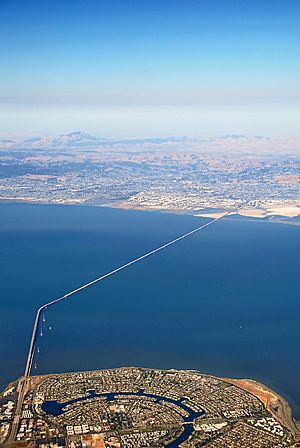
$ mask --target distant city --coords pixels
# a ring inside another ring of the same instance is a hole
[[[207,216],[213,215],[221,211],[238,208],[241,215],[256,217],[294,217],[300,215],[300,139],[280,139],[257,136],[230,135],[221,137],[199,138],[160,138],[124,140],[111,140],[97,137],[78,131],[55,137],[36,137],[24,140],[0,140],[0,200],[24,201],[59,204],[83,204],[192,213]]]

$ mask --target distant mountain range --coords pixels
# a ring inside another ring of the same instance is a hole
[[[183,149],[201,151],[211,150],[216,151],[235,151],[282,152],[293,153],[300,150],[300,138],[273,138],[261,136],[227,135],[216,137],[175,137],[132,139],[110,139],[99,137],[80,131],[76,131],[66,134],[62,134],[58,136],[34,137],[20,140],[6,139],[0,139],[0,149],[5,150],[32,150],[93,150],[110,149],[129,150],[140,149],[150,150]]]
[[[105,139],[96,137],[87,133],[77,131],[67,134],[62,134],[58,136],[37,137],[33,137],[23,140],[0,140],[1,147],[8,147],[30,149],[30,148],[35,149],[52,149],[59,148],[57,149],[72,148],[84,148],[97,147],[107,141]]]
[[[80,131],[76,131],[66,134],[62,134],[58,136],[33,137],[22,140],[0,139],[0,148],[41,149],[74,149],[78,148],[85,149],[102,147],[103,145],[130,144],[132,145],[148,143],[155,144],[160,144],[166,142],[177,142],[186,140],[186,137],[174,138],[176,137],[160,138],[136,139],[119,140],[102,138]]]

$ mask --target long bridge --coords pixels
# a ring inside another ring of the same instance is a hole
[[[21,416],[24,398],[28,387],[28,382],[30,375],[34,356],[36,347],[36,341],[38,336],[39,324],[41,315],[44,310],[62,301],[67,299],[81,291],[92,286],[93,285],[143,260],[192,235],[217,222],[234,211],[229,211],[203,225],[200,226],[191,231],[184,234],[162,245],[157,248],[142,255],[99,277],[71,291],[60,297],[42,305],[39,307],[36,313],[25,367],[24,373],[18,385],[19,392],[15,415],[8,441],[12,442],[15,440]]]

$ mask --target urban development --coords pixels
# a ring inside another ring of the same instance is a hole
[[[286,402],[267,388],[254,382],[223,379],[201,374],[195,371],[159,370],[135,368],[120,368],[107,370],[37,376],[31,376],[25,397],[16,434],[16,439],[13,446],[34,446],[38,448],[82,448],[89,447],[98,448],[179,447],[184,448],[191,447],[228,448],[232,447],[249,448],[272,448],[297,447],[296,440],[299,435]],[[15,382],[9,385],[0,397],[0,443],[12,442],[10,436],[15,413],[19,384]]]
[[[260,218],[273,216],[294,217],[300,215],[300,195],[299,184],[300,174],[299,141],[278,141],[261,137],[230,136],[206,139],[195,139],[181,138],[113,141],[99,138],[80,132],[76,132],[54,138],[35,138],[19,142],[7,140],[0,142],[0,200],[7,200],[62,204],[83,204],[155,210],[167,210],[197,214],[214,213],[238,207],[240,214]]]

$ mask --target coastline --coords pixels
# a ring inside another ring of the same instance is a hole
[[[282,221],[286,222],[286,220],[300,217],[300,206],[293,207],[289,208],[284,206],[283,207],[263,209],[250,209],[243,208],[239,209],[238,206],[236,211],[229,213],[229,215],[227,216],[236,215],[247,218],[252,218],[258,221],[270,221],[274,220],[277,222]],[[230,212],[233,207],[224,208],[211,206],[211,207],[200,209],[182,209],[158,207],[136,206],[130,206],[126,205],[114,206],[108,203],[107,207],[132,210],[149,211],[154,211],[177,214],[185,214],[199,217],[212,218],[217,218],[226,212]],[[226,219],[231,219],[227,217]]]
[[[154,212],[178,215],[186,215],[203,218],[217,218],[229,211],[228,215],[224,219],[228,220],[233,219],[233,215],[238,219],[256,222],[268,222],[280,224],[286,224],[298,226],[300,225],[300,221],[296,221],[300,216],[300,205],[289,207],[284,206],[280,207],[275,207],[267,209],[250,209],[242,208],[230,213],[231,208],[225,208],[211,206],[211,207],[200,209],[185,209],[162,207],[138,206],[134,206],[122,203],[118,201],[98,204],[94,202],[51,202],[38,200],[14,199],[8,199],[0,198],[0,203],[9,204],[53,205],[56,206],[72,206],[89,207],[139,211],[144,212]]]
[[[288,428],[293,434],[297,441],[300,441],[300,421],[294,420],[291,407],[288,401],[278,393],[264,384],[252,379],[243,379],[221,378],[226,382],[234,385],[250,393],[258,398],[264,405],[268,412],[284,426]]]

